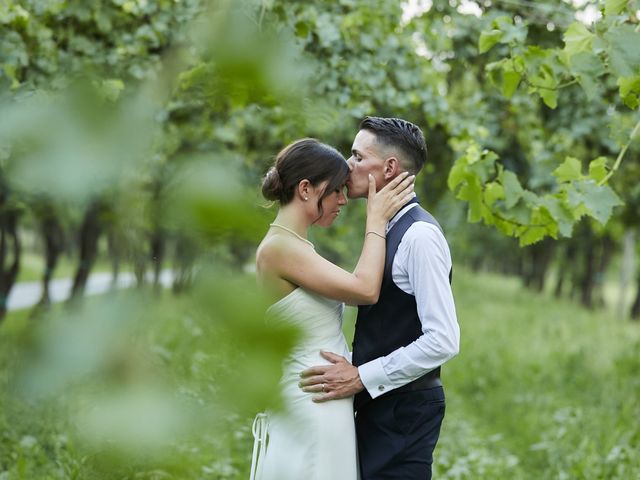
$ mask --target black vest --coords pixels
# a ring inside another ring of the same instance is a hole
[[[418,314],[415,296],[406,293],[396,286],[392,279],[392,269],[393,261],[399,245],[405,233],[412,224],[418,221],[426,222],[436,226],[442,231],[441,227],[432,215],[419,205],[412,208],[403,215],[389,231],[386,238],[386,256],[381,290],[378,302],[373,305],[358,306],[358,314],[355,329],[352,361],[354,366],[359,366],[372,360],[389,354],[398,348],[409,345],[423,334],[422,327]],[[361,405],[371,398],[366,390],[357,394],[355,400],[356,406]],[[439,368],[429,374],[439,376]],[[450,283],[452,278],[452,271],[449,275]]]

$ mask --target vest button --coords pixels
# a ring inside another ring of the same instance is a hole
[[[385,389],[384,385],[379,385],[378,388],[379,391],[384,391]]]

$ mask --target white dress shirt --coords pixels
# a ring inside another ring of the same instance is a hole
[[[358,367],[360,378],[368,393],[374,398],[410,382],[439,367],[458,353],[460,332],[449,278],[452,262],[448,245],[441,231],[434,225],[419,220],[410,226],[401,240],[392,265],[392,280],[405,293],[415,296],[423,334],[411,344],[397,349],[386,356],[377,358]],[[413,203],[403,208],[387,226],[387,233],[406,212],[419,204]]]

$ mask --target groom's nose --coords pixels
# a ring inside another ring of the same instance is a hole
[[[347,160],[347,164],[349,168],[350,173],[352,170],[353,172],[354,162],[353,157],[351,157]]]

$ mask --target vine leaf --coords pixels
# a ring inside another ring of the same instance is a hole
[[[564,35],[565,47],[565,51],[570,57],[582,52],[590,52],[592,48],[592,43],[594,38],[594,34],[590,32],[582,22],[576,21],[570,25]]]
[[[575,75],[586,94],[589,99],[594,99],[598,93],[598,85],[597,78],[606,73],[604,64],[598,56],[590,52],[580,52],[570,58],[570,70]]]
[[[605,16],[613,15],[617,15],[625,9],[627,5],[629,0],[605,0]]]
[[[514,207],[519,200],[523,196],[524,192],[523,188],[518,180],[516,175],[510,171],[504,170],[501,175],[500,179],[504,188],[505,201],[505,205],[508,209]]]
[[[589,177],[597,183],[604,179],[608,173],[607,166],[607,158],[602,156],[593,160],[589,165]]]
[[[611,70],[616,76],[623,77],[637,76],[640,71],[640,49],[637,47],[640,43],[640,32],[635,31],[634,27],[630,25],[619,25],[606,32],[604,36],[609,45],[609,57]]]
[[[486,53],[501,40],[503,36],[503,32],[494,29],[489,31],[483,31],[480,36],[479,41],[479,53]]]
[[[618,78],[617,83],[619,87],[620,95],[626,105],[632,109],[636,109],[640,104],[640,74],[630,77],[622,77]]]
[[[569,237],[571,236],[575,219],[570,209],[562,200],[559,196],[551,195],[547,195],[540,201],[541,205],[545,207],[551,215],[556,223],[560,234],[565,237]]]
[[[581,166],[581,161],[573,157],[567,157],[563,163],[559,167],[555,169],[552,173],[561,183],[582,179]]]
[[[594,218],[604,226],[610,217],[614,207],[622,204],[621,200],[609,186],[598,186],[592,179],[588,180],[581,180],[573,182],[573,188],[568,191],[568,201],[571,208],[581,210],[584,208],[584,212]]]

